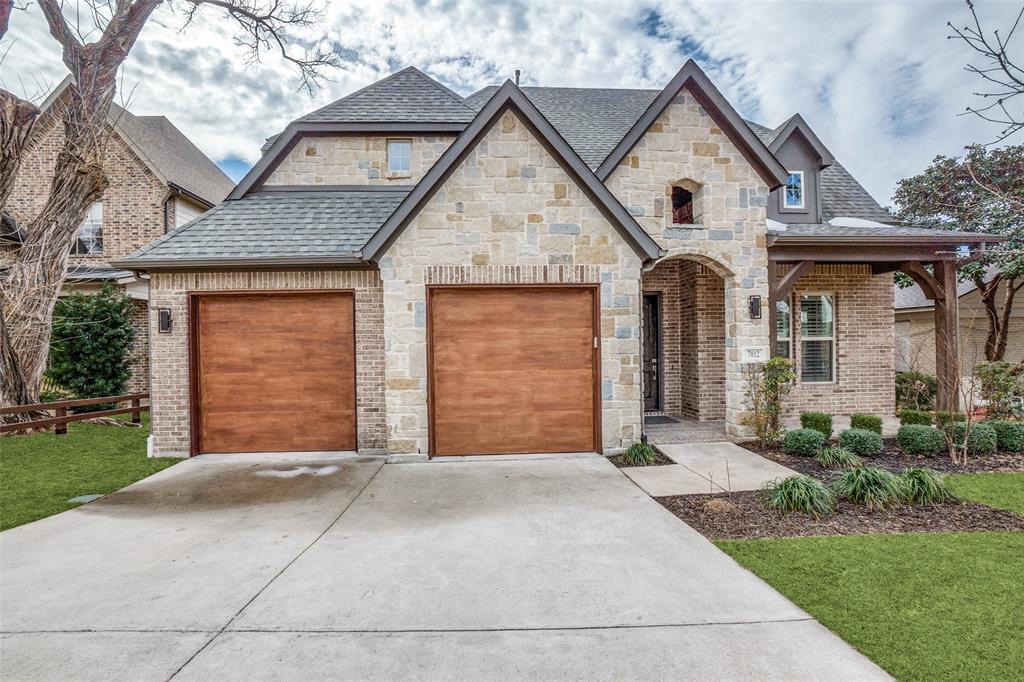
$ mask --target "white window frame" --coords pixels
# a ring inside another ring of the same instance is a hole
[[[104,251],[104,237],[103,233],[104,221],[103,201],[97,201],[90,205],[87,215],[83,220],[75,236],[75,240],[72,246],[71,254],[83,256],[94,255],[102,255]],[[99,233],[98,242],[98,247],[91,250],[87,248],[81,248],[82,242],[81,233],[86,224],[92,222],[94,208],[98,214]]]
[[[805,199],[806,194],[805,175],[804,171],[799,170],[797,171],[787,171],[787,183],[782,187],[781,200],[783,210],[797,210],[804,209],[806,204]],[[787,200],[788,176],[796,175],[800,178],[799,182],[800,190],[800,201],[799,205],[788,205]]]
[[[785,337],[779,337],[776,323],[776,348],[772,349],[772,356],[778,356],[777,351],[777,347],[779,342],[783,341],[787,342],[789,351],[787,355],[778,357],[785,357],[792,360],[794,354],[793,341],[794,335],[793,333],[795,312],[794,307],[794,299],[792,295],[788,295],[782,300],[774,302],[777,307],[779,303],[786,302],[789,307],[789,322],[788,335]],[[778,320],[778,312],[776,309],[776,319]]]
[[[794,301],[800,301],[800,308],[798,312],[800,319],[800,333],[799,338],[800,344],[799,365],[799,383],[813,385],[829,385],[837,383],[837,358],[838,354],[837,341],[838,310],[835,292],[822,291],[801,291],[794,297]],[[827,337],[821,336],[805,337],[802,319],[802,299],[806,297],[827,297],[831,299],[833,316],[831,336]],[[828,341],[832,343],[831,364],[831,379],[827,381],[807,381],[803,379],[803,341]]]
[[[413,140],[409,138],[388,138],[386,143],[387,169],[388,173],[399,174],[407,174],[411,175],[412,169],[412,154]],[[408,145],[409,154],[408,155],[408,169],[395,169],[392,165],[392,154],[391,152],[392,144],[403,143]]]

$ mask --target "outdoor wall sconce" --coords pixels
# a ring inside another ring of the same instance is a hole
[[[172,321],[171,310],[164,308],[160,308],[158,311],[158,329],[159,333],[170,333],[172,330]]]
[[[749,306],[750,318],[756,320],[761,319],[762,315],[761,297],[758,295],[753,295],[749,297]]]

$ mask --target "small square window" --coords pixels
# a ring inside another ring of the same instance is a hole
[[[804,208],[804,190],[803,183],[804,175],[803,171],[795,171],[789,173],[783,195],[783,208],[794,209],[800,209]]]
[[[389,140],[387,144],[387,159],[389,172],[411,173],[411,154],[412,140]]]

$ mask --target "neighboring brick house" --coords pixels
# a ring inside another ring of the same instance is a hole
[[[235,184],[164,116],[137,116],[115,104],[108,115],[112,133],[105,157],[105,171],[110,181],[101,202],[94,205],[84,222],[72,251],[64,292],[97,292],[104,282],[114,282],[135,301],[136,337],[132,352],[129,392],[141,392],[149,390],[148,283],[129,272],[109,265],[173,229],[184,225],[224,199]],[[27,223],[41,210],[48,196],[54,163],[63,141],[63,126],[59,114],[60,101],[69,81],[62,82],[44,103],[7,207],[13,221]],[[0,228],[0,238],[8,252],[17,248],[18,234],[6,237]]]
[[[935,373],[935,344],[934,303],[925,296],[919,285],[895,289],[895,303],[896,371],[914,370]],[[989,329],[988,318],[979,293],[973,281],[969,280],[958,285],[959,310],[960,364],[962,374],[967,377],[978,364],[986,361],[985,347]],[[1004,360],[1017,363],[1024,362],[1024,304],[1018,300],[1011,312]],[[1006,284],[1000,284],[996,298],[1001,312]],[[990,269],[984,280],[989,282],[995,271]]]
[[[643,437],[645,416],[663,413],[721,423],[732,436],[744,432],[746,370],[776,353],[794,356],[799,368],[790,407],[893,413],[892,271],[905,268],[941,294],[955,245],[978,243],[984,236],[898,226],[836,160],[798,114],[774,130],[744,121],[692,60],[661,91],[518,87],[510,82],[462,97],[414,68],[405,69],[295,121],[266,144],[262,158],[223,203],[200,219],[161,238],[114,264],[151,277],[153,453],[174,456],[211,452],[283,450],[354,450],[410,456],[594,450],[611,455]]]

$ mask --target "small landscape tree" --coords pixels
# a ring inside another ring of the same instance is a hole
[[[791,359],[780,357],[775,357],[759,365],[751,365],[746,369],[747,397],[749,412],[744,418],[743,423],[753,428],[760,446],[765,447],[777,444],[782,438],[781,417],[784,410],[783,400],[788,393],[795,378],[794,364]]]

